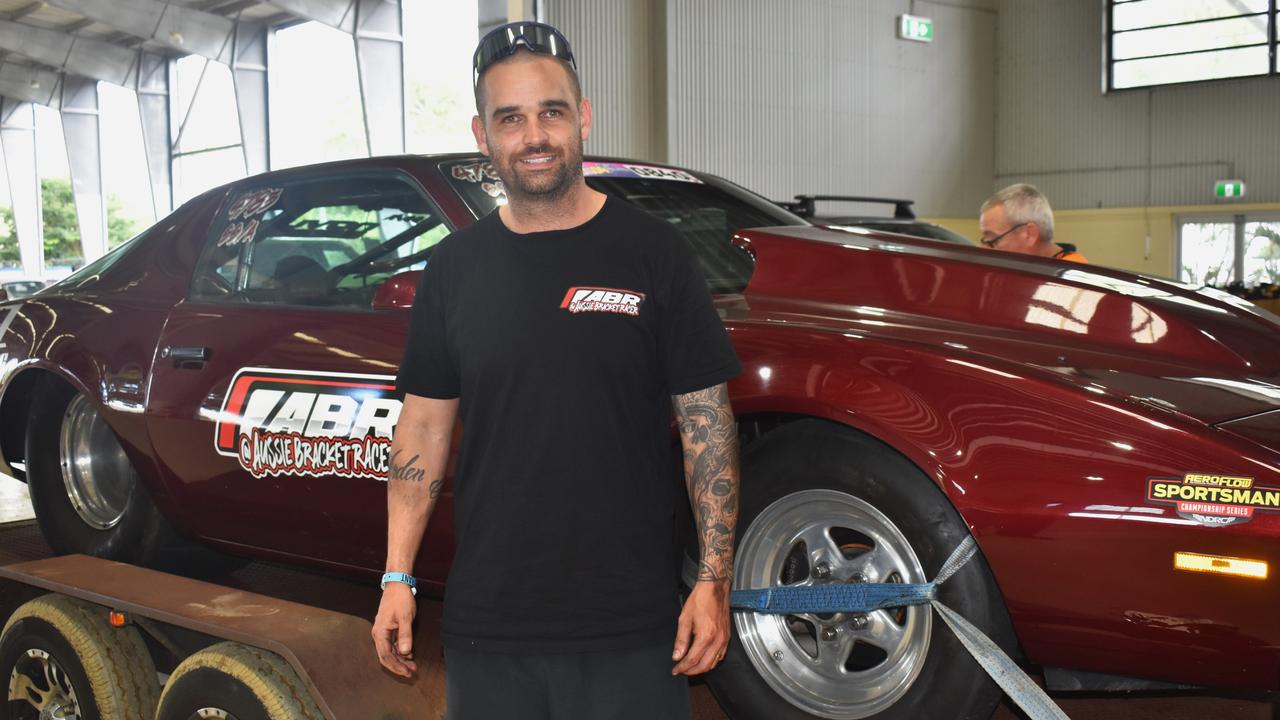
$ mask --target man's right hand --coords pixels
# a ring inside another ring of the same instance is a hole
[[[378,612],[372,630],[375,647],[381,665],[396,675],[411,677],[417,667],[412,658],[413,646],[413,623],[416,613],[415,598],[407,584],[394,582],[388,584],[383,593]]]

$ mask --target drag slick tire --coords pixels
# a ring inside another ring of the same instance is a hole
[[[28,485],[38,524],[49,545],[58,554],[80,553],[107,559],[145,564],[148,536],[154,533],[158,521],[157,512],[113,431],[91,401],[62,380],[49,376],[38,381],[30,415],[26,449]]]
[[[245,559],[222,554],[180,537],[158,511],[115,434],[92,401],[60,378],[45,376],[36,383],[26,440],[27,480],[32,504],[43,536],[56,554],[78,553],[206,578],[218,577],[243,565]]]
[[[928,583],[969,531],[942,492],[917,467],[888,447],[861,433],[821,420],[799,420],[775,429],[748,447],[743,459],[743,479],[737,541],[735,589],[854,582]],[[989,719],[1001,695],[997,687],[926,604],[862,615],[778,616],[735,611],[729,649],[722,663],[706,679],[725,712],[735,720],[802,720],[810,718],[900,720],[923,718]],[[1017,646],[999,591],[980,553],[942,587],[940,599],[973,623],[1009,653]]]
[[[67,597],[51,594],[29,601],[13,613],[0,636],[0,687],[8,687],[4,705],[0,705],[0,720],[33,720],[52,718],[71,720],[152,720],[159,693],[155,666],[138,631],[132,627],[113,628],[107,621],[107,609]]]
[[[272,653],[231,642],[224,642],[205,649],[187,658],[174,671],[165,687],[155,716],[155,720],[322,720],[323,716],[303,682],[285,661]]]

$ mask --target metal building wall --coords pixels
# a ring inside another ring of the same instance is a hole
[[[999,10],[997,51],[995,187],[1025,180],[1042,188],[1057,209],[1191,205],[1212,203],[1213,180],[1242,177],[1248,184],[1247,202],[1280,202],[1280,137],[1275,120],[1280,116],[1280,83],[1274,78],[1254,78],[1102,94],[1102,3],[1077,0],[1004,0]]]
[[[578,63],[584,95],[591,100],[594,111],[594,126],[586,147],[588,153],[660,161],[665,159],[663,111],[665,107],[663,86],[666,65],[662,50],[662,0],[545,0],[544,5],[545,20],[561,29],[570,40]]]
[[[942,3],[875,0],[667,0],[669,160],[725,176],[778,200],[799,193],[871,194],[915,198],[921,214],[933,216],[971,216],[987,194],[993,171],[995,14],[988,3],[975,0]],[[935,41],[927,45],[895,39],[895,17],[915,5],[914,13],[934,18]]]

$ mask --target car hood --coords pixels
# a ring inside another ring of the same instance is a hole
[[[931,346],[964,362],[964,356],[981,357],[985,365],[1015,364],[1094,393],[1118,396],[1160,412],[1177,413],[1210,425],[1280,409],[1280,319],[1226,293],[1111,269],[866,231],[831,231],[809,226],[744,230],[734,240],[756,258],[756,269],[742,296],[740,321],[802,325]]]

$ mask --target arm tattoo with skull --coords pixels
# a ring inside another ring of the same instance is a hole
[[[711,388],[675,396],[673,400],[683,449],[684,473],[701,550],[698,579],[727,584],[732,580],[734,539],[737,519],[740,475],[737,428],[729,401],[726,385],[722,383]]]

